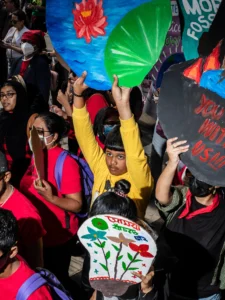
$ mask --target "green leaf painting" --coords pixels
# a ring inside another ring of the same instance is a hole
[[[117,251],[121,250],[116,246],[117,245],[112,244],[113,248]]]
[[[110,257],[110,251],[108,251],[105,256],[105,257],[107,261]]]
[[[118,261],[122,259],[123,257],[123,255],[119,256],[117,259]]]
[[[118,75],[119,79],[119,85],[122,86],[131,87],[139,85],[157,61],[165,42],[166,35],[169,29],[172,20],[171,5],[170,1],[166,0],[153,0],[153,1],[142,4],[129,12],[127,14],[116,26],[109,37],[107,42],[104,55],[105,57],[105,65],[109,78],[112,80],[114,74]]]
[[[125,271],[127,267],[125,263],[126,262],[122,262],[122,266],[124,270]]]
[[[130,261],[134,260],[133,259],[132,255],[129,253],[127,253],[127,255]]]
[[[104,270],[108,271],[108,267],[105,265],[101,263],[100,264]]]

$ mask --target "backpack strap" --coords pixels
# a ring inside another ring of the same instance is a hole
[[[40,274],[36,273],[35,273],[26,280],[19,289],[19,290],[16,296],[16,300],[27,300],[33,292],[34,292],[42,286],[46,284],[47,284],[47,282]]]
[[[59,191],[61,190],[61,185],[63,169],[64,162],[66,158],[66,156],[69,154],[65,151],[63,151],[63,153],[62,151],[57,159],[54,172],[55,177],[57,186]]]

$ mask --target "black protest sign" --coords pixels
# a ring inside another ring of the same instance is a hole
[[[191,63],[187,62],[171,69],[165,74],[160,93],[159,106],[159,119],[165,133],[168,138],[177,137],[181,140],[186,140],[190,147],[189,151],[181,155],[181,159],[185,165],[189,168],[193,175],[198,179],[209,184],[214,185],[225,186],[225,99],[216,92],[216,85],[213,91],[200,86],[197,82],[184,76],[182,71]]]

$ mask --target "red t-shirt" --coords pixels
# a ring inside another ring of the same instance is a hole
[[[48,247],[63,244],[74,236],[78,229],[78,220],[75,213],[68,212],[49,202],[40,195],[38,193],[34,187],[34,180],[37,179],[37,173],[34,164],[33,158],[30,166],[22,179],[20,187],[22,192],[29,198],[38,210],[42,219],[44,227],[48,233],[43,237],[44,246]],[[48,150],[46,159],[47,165],[46,171],[47,177],[46,179],[52,187],[53,195],[56,195],[64,200],[63,195],[78,193],[82,190],[79,166],[73,158],[68,155],[64,161],[61,185],[61,192],[57,191],[57,186],[54,174],[56,162],[63,149],[57,146],[57,147]],[[67,218],[69,222],[69,226],[67,226],[66,222]]]
[[[27,198],[16,189],[15,188],[12,194],[9,198],[1,207],[5,209],[10,210],[18,221],[19,231],[19,248],[22,253],[23,250],[23,246],[29,245],[35,242],[45,235],[46,232],[43,226],[41,218],[37,210]]]
[[[87,111],[89,112],[91,123],[94,124],[94,121],[96,116],[99,111],[100,110],[105,107],[108,107],[108,104],[104,96],[101,94],[95,93],[97,94],[93,94],[86,102]]]
[[[17,270],[10,276],[6,278],[0,278],[0,299],[11,300],[15,300],[19,289],[22,285],[29,277],[35,273],[26,263],[20,256],[17,256],[17,258],[20,262],[20,264]],[[42,286],[32,294],[31,295],[28,299],[29,300],[52,300],[52,296],[51,295],[48,287],[46,286]]]

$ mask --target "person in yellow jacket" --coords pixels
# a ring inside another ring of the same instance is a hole
[[[140,138],[139,128],[135,121],[130,108],[129,99],[131,89],[118,87],[118,78],[114,75],[114,82],[112,88],[112,93],[119,113],[121,126],[117,126],[111,130],[106,139],[104,151],[100,148],[95,138],[90,120],[82,93],[89,87],[84,83],[87,73],[83,72],[82,76],[75,81],[74,86],[74,99],[73,120],[76,137],[82,152],[94,175],[94,184],[92,194],[92,204],[98,195],[113,188],[115,184],[118,180],[125,179],[131,183],[131,189],[127,196],[134,200],[137,207],[139,217],[144,218],[145,213],[153,186],[153,179],[151,174]]]

